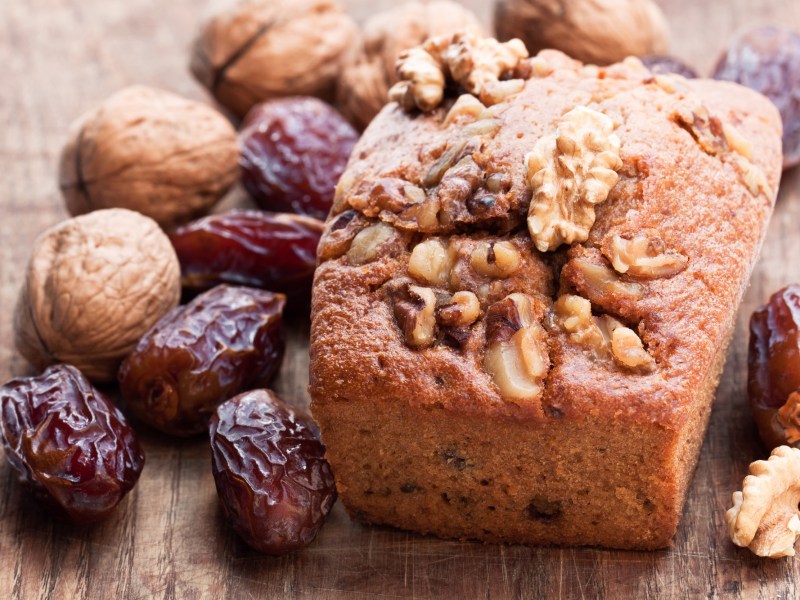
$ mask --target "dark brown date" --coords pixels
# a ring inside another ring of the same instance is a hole
[[[319,220],[298,215],[271,213],[254,210],[237,210],[197,220],[172,232],[170,238],[181,265],[183,289],[192,294],[206,290],[222,283],[251,286],[284,293],[292,298],[305,299],[309,297],[316,261],[316,250],[325,225]]]
[[[253,107],[243,122],[240,138],[240,164],[242,168],[242,183],[253,199],[264,209],[302,214],[324,220],[332,204],[335,186],[344,169],[358,137],[356,130],[331,106],[315,98],[293,97],[266,102]]]
[[[713,78],[737,82],[760,92],[769,98],[779,110],[783,123],[783,139],[784,169],[800,163],[800,33],[771,26],[765,26],[750,30],[733,39],[716,66]]]
[[[697,78],[698,74],[692,67],[675,58],[670,56],[651,55],[641,57],[642,63],[654,74],[677,74],[687,78]]]
[[[210,440],[212,452],[212,469],[223,511],[235,530],[248,545],[263,553],[279,555],[304,547],[314,539],[336,499],[335,484],[316,425],[310,418],[299,414],[270,390],[259,389],[242,394],[220,405],[210,423]]]
[[[176,308],[160,320],[140,341],[132,353],[124,360],[119,373],[120,387],[127,409],[140,420],[168,434],[186,436],[204,431],[212,414],[218,405],[239,392],[268,384],[279,369],[283,356],[285,343],[282,322],[285,296],[258,289],[221,285],[199,296],[187,305]]]
[[[788,442],[800,428],[800,423],[792,417],[794,401],[787,407],[791,394],[800,390],[800,285],[791,285],[773,294],[767,304],[756,310],[751,317],[748,362],[748,393],[752,411],[762,440],[770,449]]]
[[[132,429],[121,412],[74,367],[58,363],[50,367],[40,376],[14,379],[0,389],[0,407],[2,411],[2,441],[9,461],[18,474],[20,480],[38,499],[80,525],[104,519],[137,482],[144,465],[144,454]]]

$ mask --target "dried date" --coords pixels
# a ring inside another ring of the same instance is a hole
[[[270,390],[259,389],[242,394],[219,406],[210,424],[210,440],[212,452],[212,470],[223,511],[235,530],[248,545],[263,553],[279,555],[304,547],[314,539],[336,499],[334,478],[324,455],[325,449],[319,438],[318,429],[311,419],[299,414]]]
[[[733,39],[727,50],[720,59],[713,74],[713,78],[738,82],[767,96],[778,107],[783,123],[783,139],[784,169],[800,163],[800,33],[771,26],[752,29]]]
[[[137,481],[144,465],[144,454],[132,429],[121,412],[74,367],[58,363],[39,376],[14,379],[0,389],[0,407],[2,411],[2,425],[0,431],[7,458],[18,474],[20,480],[39,500],[63,513],[78,524],[92,523],[105,518],[131,489]]]
[[[271,213],[254,210],[236,210],[200,219],[173,231],[169,236],[181,265],[183,289],[192,293],[201,292],[223,283],[256,287],[284,293],[293,298],[305,299],[309,297],[316,261],[316,250],[325,225],[319,220],[298,215]]]
[[[751,408],[763,441],[770,448],[787,443],[800,428],[800,423],[794,415],[792,394],[800,390],[800,285],[790,285],[774,294],[766,304],[755,311],[751,317],[748,359],[748,392]]]
[[[282,317],[286,296],[258,289],[221,285],[199,296],[187,305],[176,308],[160,320],[140,341],[132,353],[124,360],[119,373],[120,389],[128,410],[142,421],[168,434],[186,436],[204,431],[211,416],[218,405],[239,392],[265,385],[272,379],[281,364],[285,346]]]
[[[254,200],[265,210],[299,213],[324,220],[332,204],[335,186],[345,167],[351,152],[358,138],[357,131],[334,109],[316,98],[296,97],[270,101],[256,106],[247,115],[240,134],[240,162],[242,169],[242,183]]]

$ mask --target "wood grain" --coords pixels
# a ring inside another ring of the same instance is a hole
[[[797,560],[761,561],[729,543],[722,516],[750,461],[764,456],[745,405],[746,323],[750,312],[778,287],[800,279],[800,168],[785,174],[771,230],[739,315],[736,332],[682,523],[671,550],[647,553],[598,550],[489,546],[441,541],[394,530],[354,526],[338,505],[315,543],[305,551],[281,559],[258,556],[240,543],[221,519],[209,466],[209,452],[205,440],[177,441],[143,431],[148,461],[139,485],[109,521],[89,530],[53,522],[24,495],[5,461],[0,462],[0,598],[364,598],[368,597],[507,598],[796,598],[800,576]],[[30,247],[37,233],[66,216],[56,187],[55,162],[71,119],[122,86],[138,82],[159,86],[199,99],[205,96],[187,73],[187,46],[201,18],[228,4],[226,0],[2,0],[0,14],[0,266],[0,381],[29,371],[12,346],[11,313]],[[672,25],[674,52],[707,73],[730,34],[740,26],[772,22],[800,28],[800,3],[781,0],[664,0],[663,5]],[[308,322],[294,319],[287,359],[277,385],[278,391],[297,403],[306,403]],[[357,18],[392,4],[391,0],[351,0],[348,4]],[[491,3],[472,0],[467,3],[489,22]]]

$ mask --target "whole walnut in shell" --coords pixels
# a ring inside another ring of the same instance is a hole
[[[178,304],[180,296],[180,267],[171,243],[155,221],[136,212],[124,209],[106,209],[67,220],[44,232],[35,243],[15,313],[14,325],[16,346],[22,355],[37,368],[42,369],[50,364],[62,362],[75,366],[94,382],[115,381],[119,364],[157,320]]]
[[[190,66],[192,73],[213,94],[216,100],[240,119],[256,104],[275,97],[306,95],[332,100],[337,76],[359,34],[357,25],[334,0],[246,0],[233,8],[212,18],[204,27],[194,42]]]
[[[337,102],[342,113],[356,126],[363,129],[388,101],[388,89],[398,81],[395,66],[401,52],[418,45],[430,37],[445,35],[464,30],[482,36],[483,28],[478,19],[473,13],[461,5],[448,0],[438,0],[430,2],[406,2],[372,16],[364,25],[363,43],[354,59],[346,65],[340,76],[337,92]]]
[[[557,49],[585,63],[605,65],[620,61],[630,55],[638,56],[667,53],[668,47],[668,26],[665,18],[659,7],[651,0],[610,0],[603,2],[592,0],[498,0],[495,10],[495,26],[498,39],[502,41],[517,37],[523,41],[532,55],[546,48]]]
[[[238,177],[238,144],[235,130],[225,117],[215,110],[199,102],[188,100],[171,93],[143,86],[132,86],[113,95],[97,108],[81,117],[74,123],[70,137],[61,154],[59,173],[60,187],[70,214],[77,215],[104,208],[128,208],[149,216],[165,227],[183,223],[204,214],[227,193]]]

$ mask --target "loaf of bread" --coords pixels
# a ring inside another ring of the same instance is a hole
[[[456,36],[411,51],[398,66],[403,79],[358,144],[340,183],[319,251],[312,312],[310,393],[341,499],[353,519],[447,537],[509,543],[588,545],[645,549],[667,547],[676,530],[708,420],[738,306],[760,248],[773,207],[781,169],[781,123],[776,109],[761,95],[730,83],[651,74],[636,58],[604,68],[584,66],[553,50],[528,59],[520,46]]]

